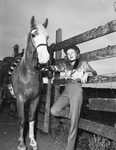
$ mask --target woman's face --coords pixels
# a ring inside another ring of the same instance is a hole
[[[78,58],[77,55],[78,57],[77,51],[76,51],[73,49],[68,49],[66,53],[67,54],[67,58],[71,61],[73,61],[77,59]]]

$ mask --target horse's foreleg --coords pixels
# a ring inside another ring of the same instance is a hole
[[[37,98],[33,101],[31,102],[30,107],[29,123],[29,131],[30,145],[32,149],[33,150],[38,150],[38,145],[36,141],[35,142],[34,131],[35,116],[35,112],[39,101],[39,97]]]
[[[17,100],[17,107],[19,116],[20,126],[19,138],[18,139],[19,143],[18,150],[26,150],[26,145],[24,143],[24,125],[25,121],[24,110],[24,101]]]
[[[38,146],[36,140],[35,142],[34,133],[34,125],[35,121],[30,121],[29,124],[29,135],[30,141],[30,145],[33,149],[34,150],[38,150]]]

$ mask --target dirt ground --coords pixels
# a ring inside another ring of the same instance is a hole
[[[52,129],[49,134],[47,134],[42,131],[38,129],[37,128],[36,139],[37,141],[39,146],[39,150],[65,150],[66,146],[69,128],[69,125],[67,128],[67,124],[60,124],[62,123],[54,125],[54,129],[52,126]],[[14,116],[9,116],[8,114],[4,113],[0,113],[0,150],[17,150],[18,142],[19,128],[18,117]],[[74,150],[112,150],[116,150],[116,141],[111,147],[111,142],[109,148],[104,148],[104,146],[106,147],[109,143],[109,142],[106,138],[106,141],[104,138],[98,137],[98,139],[95,138],[93,142],[93,134],[82,130],[78,130],[78,137],[76,143],[76,149]],[[31,150],[29,146],[29,143],[28,132],[27,133],[26,140],[27,150]],[[89,147],[90,141],[91,138],[91,148]],[[27,131],[28,131],[28,127],[26,124],[26,127]]]
[[[17,112],[16,114],[11,116],[11,113],[9,116],[9,110],[6,106],[6,109],[2,109],[2,107],[1,106],[0,113],[0,150],[16,150],[18,145],[19,128],[18,117]],[[60,122],[57,122],[55,121],[53,125],[52,123],[51,129],[49,134],[45,134],[45,133],[38,129],[37,130],[36,139],[38,143],[39,147],[39,150],[65,150],[66,146],[69,129],[69,125],[68,127],[67,124],[64,124]],[[114,148],[104,149],[103,148],[99,149],[99,147],[106,145],[110,142],[104,139],[104,138],[98,142],[95,138],[93,142],[93,134],[82,130],[78,130],[78,137],[76,143],[76,150],[99,150],[116,150],[116,143],[112,144]],[[29,144],[28,131],[27,133],[26,140],[27,150],[30,150]],[[106,122],[110,121],[111,124],[110,118],[113,118],[113,122],[115,122],[114,119],[115,117],[113,116],[111,117],[111,113],[110,115],[109,113],[110,117],[105,117],[104,116]],[[104,115],[102,117],[101,113],[99,114],[94,112],[94,116],[96,119],[98,115],[99,117],[99,119],[102,120]],[[91,115],[91,111],[90,110],[88,113],[89,117],[93,115],[93,111]],[[98,143],[99,145],[98,149],[95,148],[96,144],[98,147]],[[89,145],[91,143],[92,147],[91,149],[89,146]],[[104,145],[104,140],[107,143],[105,144]],[[28,129],[28,126],[26,126],[26,129]],[[90,139],[92,139],[92,141],[90,142]],[[102,138],[98,138],[98,140],[100,139]],[[93,149],[94,146],[95,149]],[[87,115],[87,111],[86,114]],[[97,141],[97,143],[95,142]],[[6,110],[8,111],[5,111]],[[102,113],[103,115],[103,112]]]
[[[18,145],[18,141],[17,141],[19,133],[19,131],[18,118],[13,116],[14,117],[11,117],[5,114],[0,114],[0,150],[16,150]],[[37,134],[36,138],[39,145],[39,150],[65,150],[67,140],[65,135],[63,136],[61,135],[61,131],[59,134],[59,129],[56,130],[56,131],[49,134],[46,134],[41,131],[42,130],[37,130]],[[28,150],[30,150],[29,145],[28,133],[27,132],[26,143]],[[84,150],[83,148],[77,147],[76,150]],[[86,148],[86,141],[84,141],[85,145]],[[84,136],[86,136],[85,134]]]
[[[19,131],[18,120],[15,116],[15,119],[14,117],[10,117],[4,114],[0,115],[0,150],[16,150],[18,145],[17,138],[18,140]],[[67,143],[63,143],[56,138],[55,140],[50,134],[45,134],[39,130],[37,132],[37,141],[39,145],[39,149],[42,150],[65,150],[65,144]],[[26,144],[29,150],[29,141],[28,136],[27,134],[26,143]]]

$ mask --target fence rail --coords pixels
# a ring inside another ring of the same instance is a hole
[[[63,41],[61,41],[54,45],[54,51],[61,51],[59,50],[72,46],[70,45],[74,45],[89,41],[95,39],[106,35],[111,33],[116,32],[116,20],[112,20],[114,21],[109,22],[106,24],[102,26],[100,26],[97,28],[95,28],[93,29],[78,35]]]

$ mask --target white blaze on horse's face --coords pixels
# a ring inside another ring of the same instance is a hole
[[[33,29],[31,32],[32,36],[32,40],[33,44],[35,47],[37,51],[38,60],[40,64],[44,64],[48,62],[49,58],[50,57],[48,52],[47,47],[48,34],[45,28],[43,27],[45,26],[39,25],[38,24],[37,29]]]

